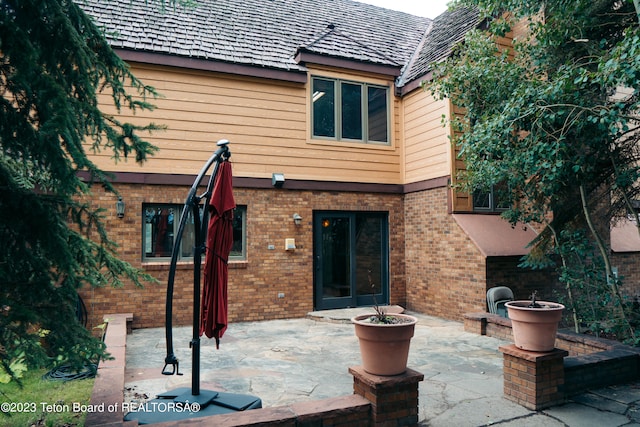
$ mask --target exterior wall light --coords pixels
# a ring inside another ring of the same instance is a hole
[[[125,209],[125,203],[122,198],[123,197],[118,197],[118,201],[116,203],[116,214],[118,218],[122,218],[124,217]]]
[[[272,176],[272,186],[278,188],[282,188],[283,185],[285,181],[285,178],[283,173],[273,173]]]
[[[293,220],[296,226],[300,226],[302,221],[302,217],[297,213],[294,213],[293,216]]]

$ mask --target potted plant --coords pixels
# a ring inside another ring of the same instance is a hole
[[[507,307],[509,319],[511,319],[513,335],[516,347],[524,350],[540,352],[546,352],[554,349],[558,325],[561,319],[564,305],[558,303],[543,301],[536,301],[536,290],[531,294],[531,300],[519,300],[507,302],[505,305]]]
[[[388,313],[376,303],[374,295],[374,314],[365,314],[353,317],[351,321],[355,326],[355,333],[359,340],[363,369],[370,374],[385,376],[399,375],[406,371],[411,338],[413,337],[417,318],[409,315],[397,313]]]

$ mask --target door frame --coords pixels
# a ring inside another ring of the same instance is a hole
[[[382,305],[389,303],[389,213],[384,211],[339,211],[319,210],[313,212],[313,257],[314,263],[313,267],[314,273],[313,278],[314,310],[320,310],[367,306],[371,306],[375,303]],[[322,217],[349,218],[349,225],[350,241],[349,245],[350,279],[351,295],[344,297],[325,297],[323,292],[322,245]],[[380,251],[381,291],[373,296],[369,294],[359,295],[357,291],[356,250],[356,219],[358,215],[378,216],[381,220],[381,244]]]

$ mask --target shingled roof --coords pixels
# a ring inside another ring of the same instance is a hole
[[[318,55],[397,68],[398,72],[410,77],[401,77],[397,82],[404,84],[423,75],[429,62],[449,52],[437,43],[428,42],[434,35],[468,28],[446,24],[441,31],[431,24],[448,23],[448,19],[429,19],[349,0],[198,0],[194,7],[170,6],[158,1],[132,0],[77,0],[79,5],[103,27],[112,46],[117,49],[270,69],[301,74],[306,71],[304,62],[295,61],[298,52],[309,52]],[[459,35],[452,35],[449,40],[459,40]]]
[[[466,33],[480,24],[480,15],[476,9],[466,8],[457,8],[452,11],[448,11],[442,14],[435,19],[431,28],[426,35],[414,60],[408,65],[399,82],[399,87],[428,73],[430,66],[433,62],[441,61],[450,55],[453,48],[456,44],[462,41]]]

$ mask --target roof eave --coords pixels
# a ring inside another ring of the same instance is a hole
[[[287,70],[271,68],[210,60],[199,58],[191,58],[146,51],[138,51],[114,48],[114,50],[120,58],[128,62],[134,62],[157,65],[169,66],[194,70],[207,71],[246,76],[271,79],[299,83],[307,83],[307,76],[305,70]]]
[[[433,79],[433,75],[432,71],[428,71],[427,73],[412,80],[404,85],[397,88],[396,95],[400,97],[403,97],[409,93],[421,87],[423,82],[429,82]]]
[[[294,59],[296,63],[301,64],[309,63],[340,68],[363,72],[372,73],[396,77],[401,74],[401,66],[397,65],[390,65],[367,62],[349,59],[317,54],[302,50],[299,50]]]

